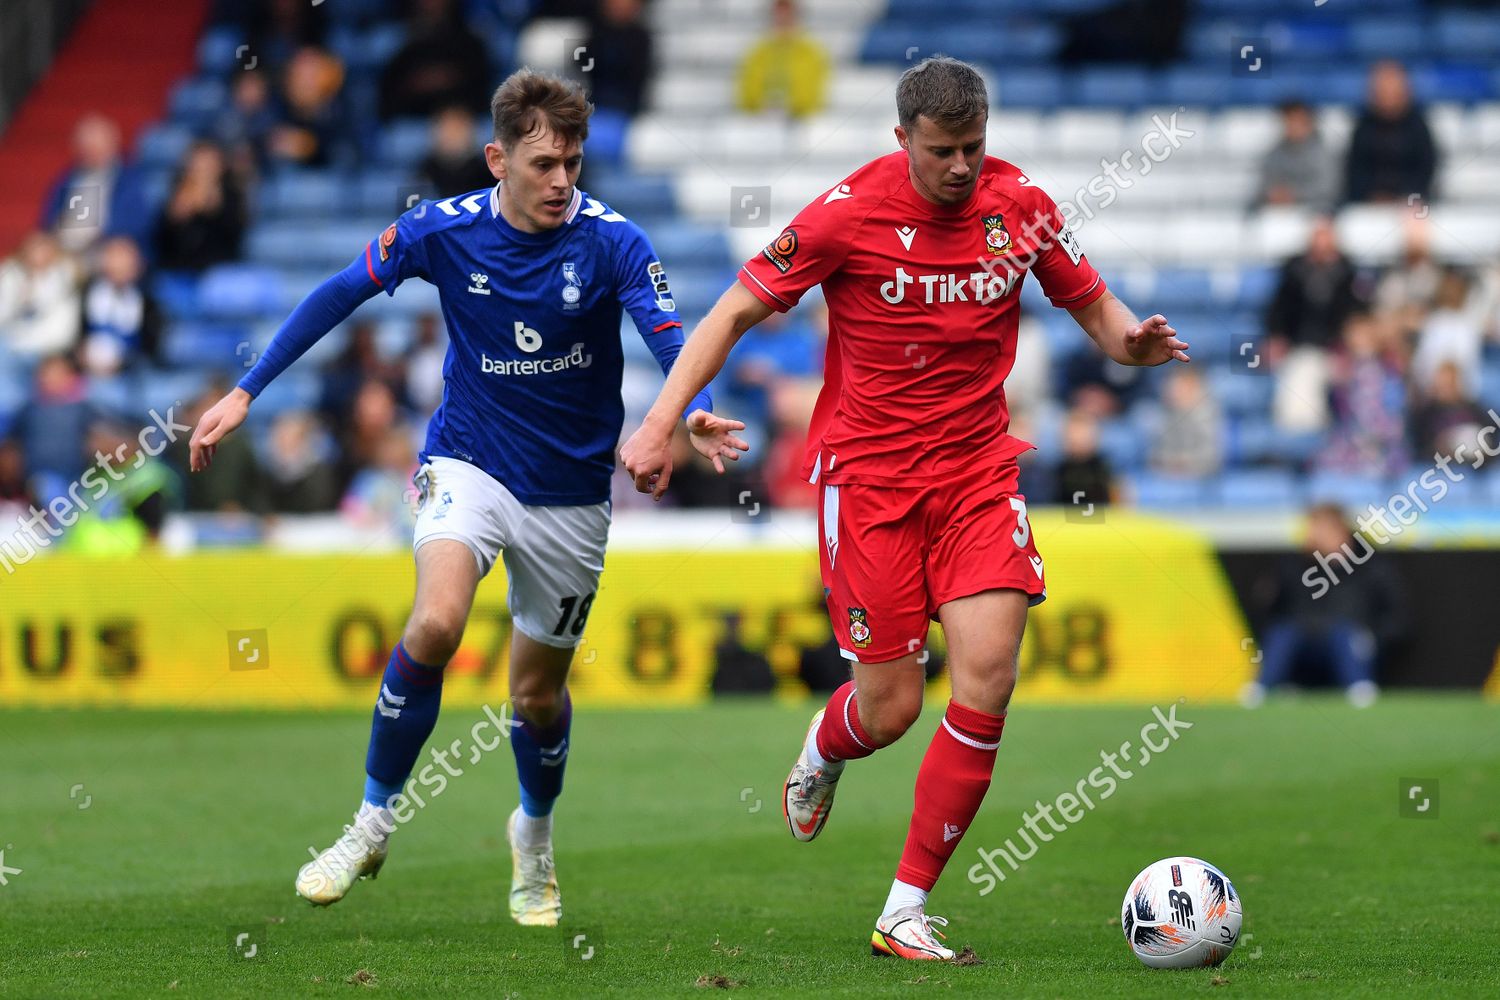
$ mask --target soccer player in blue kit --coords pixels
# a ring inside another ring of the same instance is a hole
[[[493,96],[494,140],[484,148],[496,187],[420,205],[398,218],[351,263],[300,302],[251,371],[202,418],[191,439],[191,469],[206,469],[220,440],[245,420],[250,404],[266,385],[364,301],[415,276],[437,285],[449,337],[443,400],[430,422],[416,482],[421,492],[414,538],[417,583],[413,611],[384,671],[373,717],[363,801],[343,836],[298,873],[296,892],[319,906],[337,902],[359,878],[375,877],[386,859],[393,797],[401,792],[437,719],[445,666],[458,648],[479,582],[503,554],[513,623],[509,684],[515,723],[509,728],[522,799],[506,825],[513,861],[510,914],[521,925],[556,926],[562,916],[552,849],[552,810],[562,788],[572,711],[566,681],[602,572],[610,515],[610,480],[623,419],[621,313],[627,311],[666,373],[683,344],[682,327],[660,263],[641,229],[576,187],[592,107],[576,84],[524,69],[507,78]],[[705,392],[686,411],[691,441],[719,469],[749,446],[735,434],[744,424],[713,415]]]

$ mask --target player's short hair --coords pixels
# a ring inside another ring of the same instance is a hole
[[[896,88],[898,118],[902,127],[911,128],[922,115],[946,131],[954,131],[987,114],[989,105],[985,83],[977,71],[966,63],[951,57],[938,55],[926,59],[902,73]]]
[[[508,151],[519,141],[533,137],[549,130],[567,141],[587,139],[589,119],[594,109],[580,84],[550,74],[523,68],[513,73],[496,89],[491,102],[495,141]]]

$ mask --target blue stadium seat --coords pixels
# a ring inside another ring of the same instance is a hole
[[[1267,416],[1256,414],[1248,414],[1230,422],[1229,449],[1229,461],[1234,464],[1256,464],[1276,457],[1279,432]]]
[[[320,400],[322,387],[320,378],[314,373],[294,367],[284,372],[264,388],[251,412],[258,421],[267,421],[284,412],[291,410],[310,410],[316,408]]]
[[[1489,508],[1492,502],[1489,488],[1484,481],[1486,469],[1477,470],[1455,467],[1455,475],[1462,473],[1464,478],[1454,483],[1440,473],[1439,479],[1447,483],[1448,492],[1437,504],[1442,510]],[[1392,483],[1388,495],[1407,490],[1410,480],[1400,480]],[[1417,495],[1421,497],[1432,495],[1421,489],[1419,484]]]
[[[303,219],[333,217],[344,213],[347,184],[332,171],[316,170],[284,169],[277,172],[266,180],[260,191],[261,218],[294,217]]]
[[[590,120],[590,128],[587,146],[588,155],[593,162],[608,165],[620,164],[624,157],[630,122],[629,116],[609,109],[600,109],[595,111]]]
[[[1381,505],[1388,499],[1392,492],[1384,477],[1371,475],[1360,475],[1341,472],[1317,471],[1310,476],[1307,483],[1308,499],[1312,502],[1336,502],[1352,513],[1363,512],[1370,504]]]
[[[1068,78],[1059,70],[1048,67],[1000,67],[995,70],[994,77],[996,84],[991,99],[998,107],[1051,109],[1068,102]]]
[[[675,214],[677,209],[674,185],[671,177],[662,175],[645,175],[626,170],[609,171],[592,170],[589,191],[607,203],[612,208],[634,219],[644,216],[666,216]]]
[[[424,120],[397,120],[384,127],[379,133],[377,152],[380,162],[392,166],[409,167],[417,163],[428,151],[430,144],[430,125]]]
[[[398,22],[377,25],[364,31],[343,27],[336,27],[329,33],[328,44],[330,50],[340,57],[351,72],[378,70],[386,64],[402,45],[406,34],[405,26]]]
[[[198,282],[196,276],[186,272],[158,272],[151,280],[152,293],[157,302],[169,316],[182,317],[196,315],[198,308]]]
[[[209,269],[203,274],[199,287],[199,306],[203,315],[222,318],[253,317],[263,315],[281,300],[280,274],[272,268],[248,264],[223,264]]]
[[[1226,470],[1218,480],[1218,501],[1226,506],[1252,508],[1263,510],[1280,510],[1300,508],[1305,502],[1298,478],[1288,470],[1276,468]]]
[[[1251,265],[1241,269],[1237,303],[1244,308],[1261,309],[1268,304],[1280,279],[1280,269],[1276,267]]]
[[[1088,67],[1077,74],[1074,87],[1074,100],[1083,106],[1131,108],[1143,106],[1155,100],[1160,90],[1160,83],[1155,74],[1138,67]]]
[[[1439,64],[1414,67],[1411,72],[1412,87],[1418,101],[1425,103],[1440,102],[1460,102],[1467,103],[1494,99],[1500,96],[1500,70],[1491,71],[1485,66],[1473,64]]]
[[[1207,496],[1202,480],[1164,476],[1144,471],[1126,480],[1127,491],[1134,499],[1137,506],[1148,509],[1173,510],[1192,509],[1203,505]]]
[[[1422,18],[1372,17],[1363,15],[1350,24],[1350,39],[1354,54],[1364,59],[1394,58],[1407,59],[1418,57],[1428,50],[1430,43]]]
[[[222,76],[241,68],[241,57],[236,51],[245,43],[244,32],[232,26],[219,26],[206,31],[199,41],[196,52],[197,67],[205,74]]]
[[[1157,311],[1164,311],[1168,309],[1203,309],[1213,304],[1215,300],[1213,293],[1212,278],[1208,271],[1198,268],[1164,268],[1158,271],[1152,295],[1153,308]]]
[[[246,255],[249,259],[270,265],[283,266],[296,265],[314,269],[340,269],[362,252],[366,244],[389,223],[389,216],[380,219],[363,222],[325,222],[311,227],[290,222],[261,223],[250,230],[246,242]]]
[[[1217,398],[1228,414],[1265,414],[1268,410],[1273,392],[1273,380],[1267,376],[1252,374],[1242,371],[1212,371],[1209,377],[1212,394]]]
[[[86,384],[86,394],[88,402],[98,410],[110,415],[118,417],[136,410],[133,379],[129,376],[117,375],[110,377],[88,377]]]
[[[1231,73],[1227,55],[1221,53],[1216,62],[1180,65],[1169,68],[1159,77],[1157,98],[1162,104],[1218,108],[1229,101]]]
[[[414,195],[425,197],[430,193],[423,184],[417,182],[410,171],[395,171],[366,169],[357,175],[352,182],[345,181],[345,194],[353,210],[373,217],[385,217],[393,219],[416,203],[411,200]]]
[[[248,328],[243,325],[207,322],[180,322],[172,325],[165,335],[164,350],[165,360],[175,368],[213,368],[221,370],[242,369],[253,363],[254,354]]]
[[[142,415],[152,408],[165,415],[166,408],[186,403],[197,395],[209,381],[209,375],[202,371],[195,370],[175,372],[149,372],[141,377],[133,411]]]
[[[144,169],[157,167],[176,168],[193,139],[192,131],[186,126],[164,122],[152,126],[139,137],[136,148],[136,160]]]
[[[674,268],[679,263],[695,262],[703,266],[727,267],[729,263],[728,245],[722,230],[717,227],[680,223],[660,228],[651,234],[652,241],[660,258],[668,268]]]
[[[1476,58],[1500,59],[1500,17],[1493,13],[1458,11],[1446,11],[1439,14],[1431,36],[1434,47],[1449,59],[1460,60]]]
[[[1139,422],[1128,420],[1109,420],[1101,423],[1099,429],[1099,450],[1111,466],[1121,473],[1140,468],[1146,459],[1147,438],[1142,434]]]
[[[195,128],[201,128],[210,124],[226,105],[228,89],[221,79],[214,77],[189,77],[176,84],[172,89],[169,101],[169,116],[178,123]]]

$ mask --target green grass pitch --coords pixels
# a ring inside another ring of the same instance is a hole
[[[706,996],[726,987],[743,996],[1469,996],[1500,993],[1500,707],[1470,698],[1391,697],[1367,712],[1313,697],[1256,710],[1180,706],[1192,729],[983,898],[965,876],[977,852],[1014,836],[1023,809],[1068,789],[1152,718],[1149,708],[1020,708],[1011,715],[990,796],[929,904],[951,920],[950,944],[972,947],[984,964],[960,967],[872,958],[867,941],[903,842],[916,766],[938,718],[931,708],[904,741],[847,771],[829,826],[815,844],[793,842],[776,799],[813,705],[723,704],[692,711],[579,711],[556,839],[566,925],[556,930],[518,928],[507,919],[509,859],[502,831],[515,799],[513,763],[504,745],[470,766],[394,837],[386,870],[328,910],[295,899],[291,882],[310,845],[327,846],[358,802],[368,722],[365,714],[307,714],[15,711],[0,713],[0,841],[8,884],[0,888],[0,996],[348,996],[367,992],[412,997]],[[1148,862],[1173,854],[1200,855],[1225,869],[1241,893],[1246,914],[1241,945],[1219,970],[1151,972],[1129,955],[1117,923],[1126,883]],[[1399,811],[1401,778],[1439,779],[1435,818],[1404,818]],[[465,737],[478,712],[446,710],[436,740]],[[237,958],[229,945],[238,932],[251,934],[255,958]]]

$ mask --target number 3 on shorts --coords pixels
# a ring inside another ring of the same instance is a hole
[[[1008,501],[1017,515],[1018,526],[1012,537],[1018,548],[1025,549],[1030,537],[1030,528],[1027,516],[1027,508],[1024,500],[1015,496],[1011,496]]]

